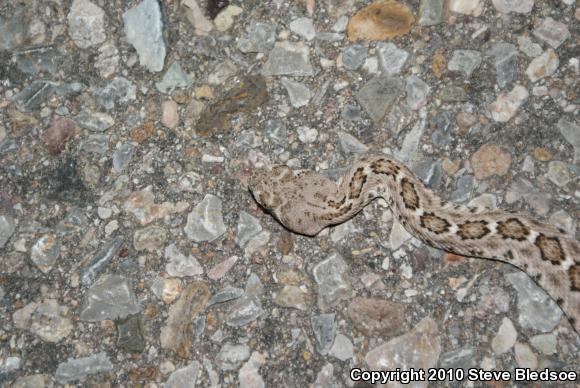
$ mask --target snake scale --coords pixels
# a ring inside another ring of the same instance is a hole
[[[500,210],[460,205],[445,201],[429,189],[404,165],[395,159],[385,155],[360,159],[356,162],[342,178],[340,185],[313,171],[294,172],[287,166],[256,169],[249,182],[249,188],[257,202],[290,230],[304,235],[313,236],[327,226],[341,223],[351,218],[377,197],[382,197],[386,200],[394,215],[409,232],[427,244],[446,251],[465,256],[498,260],[509,263],[526,272],[556,301],[568,318],[575,331],[580,334],[580,243],[556,227],[524,215]]]

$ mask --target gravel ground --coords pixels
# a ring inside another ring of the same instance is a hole
[[[375,201],[353,219],[311,238],[290,233],[257,206],[246,186],[254,168],[281,163],[296,169],[315,169],[336,180],[356,156],[382,152],[397,156],[441,196],[454,201],[524,211],[575,234],[580,210],[579,32],[580,4],[573,0],[410,0],[405,3],[327,0],[262,1],[192,0],[19,0],[0,3],[0,385],[22,387],[82,386],[251,387],[323,387],[366,386],[351,379],[351,370],[447,369],[438,382],[419,377],[408,386],[545,386],[547,382],[515,382],[515,368],[543,371],[580,371],[580,338],[556,304],[528,276],[505,263],[460,257],[428,247],[407,233],[393,218],[384,201]],[[510,381],[477,373],[490,370],[511,372]]]

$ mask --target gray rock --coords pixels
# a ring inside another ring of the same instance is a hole
[[[211,194],[207,194],[201,202],[189,213],[184,231],[189,238],[196,242],[200,242],[205,241],[209,242],[213,241],[225,233],[227,229],[223,222],[222,213],[222,204],[221,199]]]
[[[552,331],[556,327],[560,321],[562,316],[562,311],[554,301],[523,272],[515,272],[504,275],[516,290],[518,295],[518,313],[519,311],[518,321],[521,326],[525,328],[530,328],[544,333]]]
[[[259,373],[259,367],[265,364],[265,359],[264,355],[254,351],[249,359],[240,369],[238,374],[239,386],[241,388],[264,388],[266,386],[262,377]]]
[[[236,243],[241,247],[245,247],[248,242],[255,236],[262,231],[262,227],[259,220],[244,211],[241,210],[237,227]]]
[[[525,14],[530,13],[532,9],[534,4],[534,0],[492,0],[493,5],[498,11],[506,14],[512,12],[517,13],[521,13]]]
[[[300,36],[309,41],[313,39],[316,35],[316,31],[312,19],[306,17],[302,17],[294,20],[289,24],[289,27],[292,32]]]
[[[360,154],[358,155],[364,154],[368,151],[368,147],[362,143],[355,137],[345,132],[341,131],[336,131],[339,138],[341,149],[347,154]]]
[[[287,141],[288,137],[287,127],[283,121],[278,119],[270,119],[266,121],[264,129],[266,136],[278,145],[285,145]]]
[[[426,125],[426,121],[423,114],[421,113],[419,118],[413,127],[405,137],[402,144],[401,149],[395,152],[395,156],[401,161],[406,164],[411,165],[413,164],[417,156],[419,144],[421,138],[424,132]]]
[[[427,104],[427,96],[430,90],[429,85],[415,75],[410,75],[412,76],[407,77],[405,86],[406,92],[406,101],[409,108],[413,110],[417,110]]]
[[[102,88],[98,89],[93,92],[96,102],[100,107],[109,110],[113,109],[117,103],[126,103],[136,99],[136,86],[127,79],[123,77],[116,77],[110,81]]]
[[[552,224],[566,231],[570,236],[575,236],[576,230],[576,223],[574,219],[566,212],[562,210],[559,210],[551,215],[548,220]]]
[[[77,124],[82,127],[90,130],[94,132],[103,132],[115,124],[115,120],[111,116],[106,113],[83,110],[77,115],[74,119]]]
[[[55,91],[58,85],[57,83],[49,81],[37,80],[29,84],[20,92],[13,97],[14,102],[19,110],[25,112],[30,112],[39,109],[42,103],[46,102]]]
[[[301,83],[293,81],[285,77],[281,78],[281,82],[286,89],[288,93],[290,100],[291,104],[294,108],[298,108],[307,105],[310,100],[312,96],[310,89]]]
[[[349,104],[345,105],[342,111],[341,116],[343,119],[350,121],[359,121],[362,119],[361,114],[361,110],[359,106],[353,105]]]
[[[219,291],[210,298],[206,305],[206,308],[211,306],[215,304],[223,303],[229,301],[240,298],[244,293],[244,289],[232,287],[228,287]]]
[[[309,48],[302,42],[295,43],[286,41],[281,42],[277,42],[271,51],[268,59],[262,69],[262,75],[267,76],[283,75],[298,76],[310,76],[314,75],[314,70],[310,62],[309,55]]]
[[[113,165],[113,169],[118,173],[122,172],[132,160],[136,147],[134,143],[128,142],[124,143],[120,146],[114,151],[112,161]]]
[[[570,38],[570,33],[566,24],[556,21],[550,17],[546,17],[539,26],[532,31],[533,35],[542,40],[548,43],[551,47],[555,49],[559,47],[566,39]]]
[[[5,50],[10,51],[22,44],[27,34],[26,24],[19,15],[9,15],[12,17],[5,18],[0,15],[0,50]]]
[[[170,66],[164,75],[161,81],[156,83],[157,90],[163,93],[167,93],[172,91],[178,88],[186,88],[190,86],[192,82],[190,77],[182,68],[178,62],[173,62]]]
[[[15,222],[13,217],[7,214],[0,214],[0,248],[4,247],[7,242],[15,231]]]
[[[533,347],[537,349],[544,354],[547,355],[555,354],[557,351],[557,337],[552,332],[547,334],[543,334],[537,335],[531,338],[530,342]]]
[[[478,363],[477,356],[479,354],[478,349],[471,347],[463,347],[461,348],[452,350],[442,354],[439,359],[439,367],[444,368],[452,368],[457,369],[461,368],[465,371],[471,368],[475,368]]]
[[[19,70],[27,74],[36,75],[40,73],[47,73],[54,75],[58,69],[58,66],[60,62],[60,57],[54,46],[43,46],[41,47],[37,47],[21,50],[15,55],[16,64]]]
[[[546,215],[550,208],[552,199],[550,195],[545,193],[525,178],[520,177],[515,179],[509,187],[504,200],[509,204],[512,204],[520,200],[522,200],[531,206],[535,213],[541,215]]]
[[[176,370],[173,372],[171,374],[163,386],[165,388],[194,388],[196,384],[197,376],[200,368],[200,364],[196,361],[192,361],[186,366]]]
[[[339,42],[343,40],[344,38],[344,34],[340,33],[328,32],[318,32],[316,35],[316,39],[320,41],[333,42]]]
[[[176,245],[172,243],[165,248],[165,257],[168,261],[165,270],[169,275],[174,277],[195,276],[203,274],[203,269],[196,258],[191,255],[186,256],[180,252]]]
[[[46,234],[36,241],[36,242],[32,247],[30,257],[32,262],[44,273],[48,273],[56,262],[60,255],[61,246],[57,239],[57,237],[51,234]]]
[[[122,237],[115,237],[103,245],[101,249],[99,249],[93,257],[89,265],[81,270],[81,283],[86,286],[92,284],[97,275],[108,265],[110,261],[119,251],[124,241]]]
[[[82,146],[83,151],[88,153],[92,153],[102,155],[106,154],[108,152],[109,144],[109,137],[104,134],[92,134],[87,137]]]
[[[208,83],[214,85],[221,85],[225,83],[229,79],[234,76],[238,72],[238,68],[233,62],[229,60],[224,60],[226,61],[221,62],[216,66],[214,70],[208,77]]]
[[[474,50],[454,50],[452,57],[448,64],[448,69],[451,71],[462,72],[465,76],[465,78],[470,78],[473,72],[480,66],[482,59],[481,52]]]
[[[365,360],[370,370],[395,370],[399,368],[402,370],[407,370],[411,368],[420,368],[426,370],[436,365],[440,354],[441,348],[440,339],[436,322],[431,317],[426,317],[415,326],[412,330],[405,334],[394,338],[383,344],[373,349],[366,354]],[[427,387],[427,382],[416,382],[412,387]]]
[[[565,117],[561,117],[557,122],[557,126],[561,134],[566,140],[569,143],[573,146],[574,152],[574,163],[580,161],[580,126]]]
[[[367,57],[367,49],[365,46],[358,44],[353,44],[346,47],[342,49],[342,61],[345,68],[349,70],[355,70],[361,67],[364,63]]]
[[[402,83],[398,78],[379,76],[372,79],[368,82],[356,93],[355,97],[359,103],[375,123],[380,122],[390,110],[400,93],[402,87]]]
[[[236,327],[245,325],[255,320],[264,313],[259,301],[252,297],[246,296],[235,301],[226,318],[226,324]]]
[[[253,22],[247,27],[247,34],[238,41],[238,47],[243,53],[258,52],[266,52],[272,49],[276,40],[276,25],[260,22]]]
[[[541,55],[543,51],[542,47],[538,44],[533,42],[531,38],[525,35],[522,35],[517,38],[519,48],[523,52],[530,58],[535,58]]]
[[[334,252],[325,259],[316,265],[312,270],[314,278],[318,286],[318,304],[321,309],[324,310],[337,304],[341,301],[349,297],[351,293],[351,286],[348,277],[348,267],[343,258],[338,253]]]
[[[379,63],[384,73],[388,75],[392,75],[399,74],[402,70],[410,54],[407,51],[400,49],[392,43],[379,42],[376,47]]]
[[[334,343],[329,353],[332,356],[342,361],[346,361],[354,357],[354,346],[349,338],[339,333],[335,336]]]
[[[419,24],[423,26],[431,26],[440,24],[443,20],[444,12],[444,6],[445,0],[421,0],[419,11]]]
[[[509,318],[504,317],[500,326],[496,334],[492,340],[491,346],[494,352],[498,356],[508,351],[515,345],[518,334],[512,322]]]
[[[216,357],[216,363],[220,369],[226,371],[230,370],[234,370],[241,366],[243,362],[249,359],[250,355],[250,349],[246,344],[241,344],[233,345],[227,342],[220,350]]]
[[[333,345],[336,333],[335,313],[327,314],[316,315],[311,317],[311,323],[317,345],[317,349],[320,354],[325,355],[329,353]]]
[[[117,72],[118,67],[119,63],[119,52],[117,48],[113,43],[107,42],[99,47],[99,54],[96,60],[95,65],[99,72],[99,75],[103,78],[108,78]]]
[[[163,25],[161,12],[159,4],[157,0],[144,0],[140,3],[127,11],[123,14],[124,27],[127,40],[135,49],[139,56],[140,64],[152,72],[160,72],[163,68],[166,52],[166,48],[163,39],[162,31]]]
[[[471,175],[465,175],[457,178],[456,188],[451,194],[449,198],[451,201],[460,203],[465,202],[469,199],[474,188],[475,184],[475,178]]]
[[[556,185],[560,187],[565,187],[571,180],[570,172],[568,167],[566,163],[559,161],[551,161],[548,165],[548,171],[546,175],[549,180]]]
[[[433,189],[437,189],[441,187],[443,175],[441,161],[437,161],[430,158],[426,158],[419,161],[415,163],[412,167],[413,172],[429,187]]]
[[[510,43],[502,43],[504,42],[495,44],[488,53],[494,57],[494,65],[496,73],[496,81],[500,88],[510,85],[517,77],[517,50],[516,46]]]
[[[12,319],[15,327],[22,330],[26,330],[43,340],[48,342],[55,343],[60,341],[70,335],[73,328],[70,312],[66,306],[60,306],[56,300],[52,299],[48,299],[41,303],[33,302],[14,312]]]
[[[101,277],[90,287],[85,296],[80,312],[80,320],[94,322],[109,319],[122,319],[132,314],[135,314],[141,311],[141,307],[138,302],[135,295],[132,291],[130,281],[126,278],[120,275],[108,274]]]
[[[105,14],[102,8],[87,0],[74,0],[67,18],[68,20],[68,34],[78,47],[85,48],[99,44],[106,40],[105,23]]]
[[[90,375],[110,372],[115,368],[104,351],[87,357],[74,359],[70,359],[66,362],[60,363],[56,371],[55,376],[58,383],[63,384],[82,379]]]

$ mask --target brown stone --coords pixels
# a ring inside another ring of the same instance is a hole
[[[141,143],[145,141],[154,135],[156,131],[154,124],[150,122],[143,123],[144,124],[134,128],[131,132],[131,139],[137,143]]]
[[[74,135],[76,131],[76,125],[72,120],[62,117],[56,117],[42,135],[43,144],[51,155],[57,155],[61,153],[65,150],[67,143]]]
[[[287,255],[292,251],[293,247],[293,239],[291,233],[287,231],[283,231],[280,237],[277,242],[276,246],[278,250],[281,254],[286,256]]]
[[[539,147],[534,149],[534,156],[537,160],[542,161],[549,161],[553,158],[549,150],[545,148],[541,148]]]
[[[348,314],[354,325],[359,331],[365,335],[370,335],[390,336],[398,334],[404,331],[407,327],[405,319],[406,315],[406,310],[404,305],[380,299],[372,298],[355,298],[350,303],[347,310]]]
[[[472,167],[476,178],[480,180],[486,179],[494,175],[503,176],[508,172],[511,164],[511,155],[495,144],[485,144],[480,149],[475,152],[471,159]]]
[[[435,76],[439,79],[441,76],[443,71],[446,67],[447,66],[447,62],[444,56],[440,53],[436,53],[433,58],[432,63],[432,70]]]
[[[410,31],[414,21],[414,17],[410,10],[406,5],[390,0],[379,0],[365,7],[356,13],[350,20],[347,29],[348,37],[350,41],[367,40],[373,40],[378,41],[404,35]]]

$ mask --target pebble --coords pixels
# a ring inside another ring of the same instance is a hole
[[[396,220],[394,220],[390,233],[389,238],[389,244],[390,248],[394,251],[398,250],[406,241],[410,240],[413,236]]]
[[[351,286],[348,277],[348,267],[341,255],[335,252],[314,266],[312,272],[315,280],[318,286],[318,306],[323,310],[336,305],[350,296],[351,292]]]
[[[506,14],[511,12],[518,13],[526,14],[530,13],[534,5],[534,0],[492,0],[493,5],[497,11],[501,12]]]
[[[305,290],[301,287],[292,285],[285,285],[278,291],[273,294],[272,301],[276,304],[280,306],[290,308],[294,308],[299,310],[306,311],[310,308],[311,302],[311,295]]]
[[[352,42],[362,40],[381,41],[392,38],[405,35],[410,31],[414,22],[414,18],[410,9],[404,4],[394,1],[375,1],[357,12],[350,20],[347,27],[347,31],[348,39]]]
[[[213,306],[211,305],[222,303],[240,298],[244,295],[244,290],[240,288],[230,287],[221,290],[214,294],[208,302],[207,301],[206,307]]]
[[[68,34],[78,47],[83,48],[87,48],[102,43],[106,40],[105,23],[105,13],[102,8],[87,0],[74,0],[71,6],[70,11],[67,17],[68,23]]]
[[[107,42],[99,47],[98,52],[99,53],[95,62],[95,66],[99,72],[99,74],[101,77],[106,79],[111,77],[117,72],[119,64],[119,52],[116,46],[113,43]]]
[[[361,155],[366,153],[369,148],[358,140],[357,138],[345,132],[341,131],[337,131],[338,136],[341,148],[346,154],[357,154]]]
[[[203,274],[203,269],[196,258],[191,255],[186,256],[180,252],[176,245],[172,243],[165,248],[165,258],[168,260],[166,264],[165,271],[171,276],[176,277],[195,276]]]
[[[551,333],[546,334],[540,334],[530,338],[531,345],[542,353],[546,355],[551,355],[557,353],[557,337]]]
[[[352,359],[354,356],[354,347],[350,339],[342,334],[338,333],[335,337],[333,345],[328,354],[342,361],[346,361]]]
[[[357,330],[366,336],[375,336],[388,337],[400,334],[407,329],[406,318],[406,309],[404,305],[386,300],[374,298],[362,298],[358,297],[351,300],[348,306],[347,311],[348,316]]]
[[[199,6],[196,0],[183,0],[182,4],[187,18],[194,28],[194,34],[198,36],[205,36],[213,30],[214,25],[209,19],[205,17],[205,13]]]
[[[163,386],[165,388],[176,388],[195,387],[198,374],[200,368],[200,364],[196,361],[192,361],[186,366],[179,369],[173,371]]]
[[[445,9],[445,0],[421,0],[419,10],[419,24],[423,26],[432,26],[437,25],[443,22],[444,13]]]
[[[365,46],[358,44],[347,45],[344,49],[343,47],[341,54],[342,56],[342,63],[345,68],[349,70],[356,70],[361,67],[364,63],[367,57],[367,49]]]
[[[526,73],[529,79],[533,82],[535,82],[545,77],[550,76],[555,73],[558,68],[559,64],[559,60],[558,56],[554,50],[548,49],[542,54],[531,61],[526,70]]]
[[[167,93],[172,91],[178,88],[188,88],[192,83],[190,76],[183,70],[179,62],[173,62],[169,67],[165,73],[161,81],[156,83],[156,89],[163,93]]]
[[[129,280],[121,275],[107,274],[100,277],[87,291],[80,309],[80,319],[83,321],[95,322],[110,319],[122,319],[132,314],[136,314],[140,312],[141,308],[133,291]]]
[[[122,172],[130,163],[133,157],[136,147],[134,143],[129,142],[121,144],[114,152],[112,160],[113,168],[117,173]]]
[[[519,109],[529,97],[529,93],[525,87],[517,84],[512,90],[506,93],[501,93],[494,102],[490,105],[490,109],[493,119],[497,122],[506,122],[513,118]]]
[[[400,79],[392,77],[377,76],[372,79],[356,92],[355,97],[358,102],[369,115],[372,120],[376,123],[382,121],[393,105],[399,94],[402,88],[402,83]]]
[[[566,117],[562,117],[558,120],[557,125],[560,133],[564,138],[569,143],[573,146],[574,152],[574,163],[580,161],[580,126]]]
[[[151,72],[158,72],[163,69],[166,52],[166,47],[163,38],[163,25],[162,16],[159,4],[157,0],[143,0],[137,5],[126,11],[123,15],[124,27],[127,40],[135,49],[139,56],[139,63]]]
[[[178,300],[169,307],[169,312],[165,324],[161,329],[160,337],[160,343],[162,348],[175,351],[179,357],[189,359],[191,356],[191,329],[190,331],[191,324],[202,310],[209,299],[210,293],[207,284],[203,282],[192,282],[185,287]]]
[[[151,289],[154,294],[166,304],[171,304],[180,294],[182,290],[182,285],[180,280],[175,278],[166,278],[158,277],[152,282]]]
[[[114,118],[108,114],[103,112],[97,112],[86,110],[82,110],[74,119],[75,121],[80,127],[88,129],[94,132],[103,132],[112,127],[115,123]]]
[[[465,76],[465,78],[470,78],[473,72],[480,66],[482,59],[481,52],[474,50],[462,50],[454,50],[451,59],[448,63],[448,70],[463,73]]]
[[[239,246],[243,248],[247,245],[250,240],[262,231],[262,227],[259,220],[242,210],[240,213],[237,229],[236,242]]]
[[[87,357],[73,359],[69,359],[65,362],[59,364],[55,374],[55,377],[58,383],[62,384],[66,384],[70,382],[83,379],[90,375],[101,373],[107,373],[113,371],[114,366],[105,352],[100,352]]]
[[[211,242],[225,233],[228,230],[223,222],[222,209],[222,204],[221,199],[211,194],[207,194],[201,202],[188,214],[187,223],[184,230],[188,238],[196,242],[200,242],[204,241]]]
[[[233,26],[234,22],[234,18],[242,14],[243,10],[242,8],[234,5],[228,5],[216,16],[214,20],[214,24],[217,30],[223,32],[228,31]]]
[[[238,70],[235,64],[228,60],[225,60],[217,65],[213,72],[209,75],[208,79],[208,83],[212,85],[221,85],[236,74]]]
[[[310,144],[315,142],[318,136],[318,131],[314,128],[310,128],[305,126],[301,126],[297,128],[298,137],[301,142],[306,144]]]
[[[556,21],[550,17],[548,17],[543,20],[539,26],[532,31],[533,35],[549,44],[554,49],[558,48],[566,39],[570,38],[570,33],[566,24]]]
[[[410,54],[407,51],[400,49],[392,43],[379,42],[376,49],[379,63],[384,73],[388,75],[400,74]]]
[[[244,53],[252,53],[256,52],[265,53],[271,50],[275,43],[276,39],[276,25],[274,24],[259,22],[251,22],[246,29],[246,35],[238,40],[238,48]]]
[[[266,360],[264,355],[255,351],[254,351],[248,360],[240,369],[238,373],[239,387],[242,388],[263,388],[266,386],[262,377],[259,373],[259,368],[265,364]]]
[[[514,44],[501,42],[496,44],[489,50],[489,54],[494,57],[494,65],[496,73],[496,82],[500,88],[507,86],[517,79],[517,49]]]
[[[562,315],[562,311],[552,299],[528,277],[525,273],[519,271],[505,275],[505,277],[516,290],[518,295],[518,321],[521,327],[528,328],[544,333],[552,331],[560,322]]]
[[[230,343],[225,343],[220,350],[216,357],[216,364],[220,369],[225,371],[238,369],[244,361],[248,360],[250,356],[250,349],[247,345],[243,344],[238,344],[234,345]]]
[[[163,246],[167,238],[166,230],[161,227],[154,225],[148,227],[136,230],[134,234],[133,242],[134,248],[138,251],[155,251]]]
[[[460,347],[462,348],[455,349],[442,354],[441,355],[439,361],[440,367],[450,369],[448,368],[463,369],[466,373],[468,369],[473,368],[477,366],[476,361],[477,359],[478,349],[471,347]]]
[[[57,301],[53,299],[48,299],[41,302],[32,302],[20,309],[15,311],[12,316],[12,320],[16,328],[22,330],[26,330],[43,340],[48,342],[55,343],[60,341],[69,336],[73,329],[73,325],[68,307],[59,305]]]
[[[317,350],[321,355],[325,355],[329,353],[332,347],[336,333],[336,324],[334,312],[329,314],[325,314],[315,315],[311,317],[311,323],[314,336],[316,340]]]
[[[309,41],[315,38],[316,32],[312,19],[306,17],[302,17],[293,20],[289,25],[290,30],[294,33]]]
[[[281,80],[282,85],[286,88],[289,96],[291,105],[295,108],[297,108],[308,105],[309,102],[312,97],[312,93],[309,88],[301,83],[293,81],[285,77],[284,76]]]
[[[484,0],[448,0],[448,7],[449,11],[453,12],[467,15],[476,16],[476,17],[480,16],[483,10],[484,6]]]
[[[441,343],[436,322],[431,317],[427,317],[422,320],[411,330],[405,334],[391,339],[385,343],[370,350],[365,356],[365,360],[369,370],[395,370],[399,368],[402,370],[408,370],[411,368],[420,368],[426,370],[436,366],[441,352]],[[416,382],[414,386],[423,388],[427,388],[427,382]]]
[[[116,237],[106,242],[93,256],[88,266],[81,269],[80,278],[83,285],[88,286],[93,283],[97,275],[103,271],[107,267],[109,263],[117,254],[125,241],[122,237]]]
[[[276,42],[274,47],[270,52],[268,59],[262,68],[262,75],[267,76],[285,75],[296,76],[310,76],[314,75],[314,70],[310,62],[309,55],[309,48],[304,43],[300,42],[295,43],[284,41],[282,42]]]
[[[516,342],[517,336],[518,334],[512,322],[509,318],[504,317],[500,326],[496,334],[492,340],[491,346],[493,350],[496,355],[500,355],[506,352],[512,348]]]
[[[254,321],[264,314],[264,312],[259,301],[255,298],[250,296],[246,296],[235,301],[233,306],[226,317],[226,324],[230,326],[237,327],[246,325]]]
[[[129,80],[123,77],[115,77],[115,78],[107,82],[104,87],[95,89],[93,95],[98,106],[107,110],[111,110],[119,103],[125,104],[136,99],[136,86]]]
[[[515,359],[519,367],[524,368],[537,369],[538,365],[538,359],[532,350],[529,345],[521,343],[515,343]]]
[[[549,180],[553,183],[559,187],[565,187],[572,180],[569,169],[566,163],[559,161],[551,161],[548,165],[548,171],[546,175]]]
[[[427,101],[427,96],[430,90],[429,85],[415,75],[410,75],[412,76],[406,78],[406,101],[409,108],[413,110],[417,110],[426,105]]]
[[[237,262],[238,258],[237,256],[232,256],[217,264],[208,271],[207,274],[208,278],[214,280],[218,280],[222,278],[233,266]]]
[[[65,117],[55,117],[51,122],[48,128],[43,132],[42,137],[43,144],[51,155],[59,155],[66,149],[68,141],[73,138],[78,129],[77,128],[75,122]]]
[[[525,53],[529,58],[535,58],[541,55],[543,51],[541,45],[533,42],[532,39],[525,35],[522,35],[517,38],[518,45],[521,51]]]
[[[485,144],[476,151],[472,156],[471,161],[475,177],[479,180],[483,180],[495,175],[501,176],[505,175],[509,171],[511,164],[511,155],[496,144]]]
[[[524,178],[520,177],[515,179],[513,183],[509,187],[505,197],[506,203],[512,204],[522,199],[527,203],[528,203],[535,213],[539,215],[545,215],[549,211],[551,204],[551,197],[536,187],[529,181]]]
[[[161,122],[165,127],[170,128],[175,128],[179,124],[179,120],[178,105],[175,101],[170,100],[162,101],[162,113]]]

